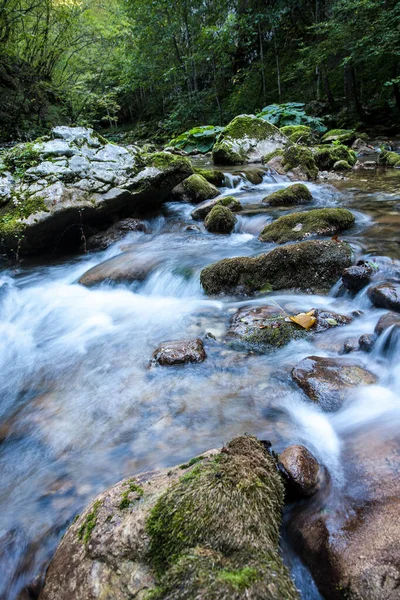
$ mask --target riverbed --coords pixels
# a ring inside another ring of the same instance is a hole
[[[276,247],[257,240],[264,225],[291,210],[270,209],[255,214],[250,208],[270,193],[293,183],[283,177],[266,172],[262,183],[254,186],[241,173],[228,174],[221,194],[237,196],[243,207],[231,236],[208,234],[202,223],[192,232],[191,204],[169,203],[146,221],[148,233],[133,232],[107,250],[66,257],[52,255],[11,264],[4,261],[0,277],[1,382],[0,425],[0,598],[15,600],[28,586],[35,594],[35,581],[42,575],[62,535],[77,514],[102,490],[135,472],[175,465],[247,431],[271,442],[276,453],[293,443],[305,444],[328,469],[337,496],[351,484],[345,465],[350,439],[378,428],[393,436],[400,423],[400,372],[397,347],[384,354],[379,345],[369,354],[355,351],[356,362],[376,375],[379,383],[361,391],[352,390],[339,412],[323,413],[294,383],[289,373],[299,360],[310,355],[336,357],[342,352],[345,341],[371,332],[385,311],[372,307],[364,289],[354,297],[336,284],[327,296],[285,292],[249,298],[207,298],[201,288],[198,275],[204,266],[226,257],[259,255]],[[400,217],[400,170],[360,169],[346,179],[307,184],[315,199],[309,208],[345,206],[355,214],[355,226],[339,238],[351,243],[356,257],[372,260],[383,269],[400,267],[399,229]],[[273,353],[263,354],[229,346],[223,338],[233,314],[242,306],[267,304],[272,301],[290,315],[320,307],[345,315],[361,311],[351,324],[308,339],[298,340]],[[76,283],[86,270],[129,248],[143,261],[156,259],[157,266],[143,282],[130,284],[104,283],[90,290]],[[153,352],[162,341],[202,337],[207,355],[205,363],[165,368],[149,365]],[[303,599],[321,599],[307,572],[284,545]]]

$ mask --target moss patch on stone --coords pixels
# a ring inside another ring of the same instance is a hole
[[[356,139],[361,139],[365,140],[368,139],[368,135],[355,131],[357,130],[333,129],[323,134],[325,135],[321,138],[322,143],[327,143],[338,142],[347,146],[351,146]]]
[[[312,194],[305,184],[294,184],[272,193],[263,199],[262,202],[272,206],[282,206],[301,205],[309,203],[312,201]]]
[[[134,479],[130,479],[127,483],[127,489],[122,493],[121,500],[119,507],[120,510],[124,510],[130,506],[134,500],[139,499],[144,495],[144,489],[136,483]]]
[[[219,170],[205,169],[194,167],[194,173],[200,175],[206,179],[210,183],[216,186],[222,186],[225,180],[225,176],[223,172]]]
[[[225,206],[221,204],[216,204],[211,210],[206,217],[204,223],[207,230],[212,233],[222,233],[227,234],[232,232],[235,226],[236,219],[230,209]]]
[[[167,169],[171,167],[183,168],[184,170],[188,170],[189,172],[193,172],[193,169],[189,159],[181,156],[172,154],[168,152],[156,152],[152,153],[144,153],[139,156],[138,162],[143,162],[144,166],[157,168],[161,170]]]
[[[90,541],[91,534],[96,525],[98,512],[101,505],[101,500],[96,500],[93,505],[92,511],[86,515],[84,523],[80,526],[77,533],[79,540],[86,544]]]
[[[400,166],[400,155],[395,152],[387,151],[383,150],[379,155],[378,159],[378,163],[381,165],[392,167],[396,167]]]
[[[293,144],[284,149],[283,154],[283,159],[282,164],[285,170],[288,171],[298,167],[302,169],[310,180],[315,180],[318,175],[318,168],[311,150],[304,146]]]
[[[288,138],[290,142],[294,144],[311,145],[314,141],[314,135],[310,127],[302,125],[289,125],[289,126],[280,127],[280,131]]]
[[[298,241],[310,236],[323,235],[333,235],[351,227],[354,223],[354,215],[346,209],[338,208],[324,208],[320,209],[315,209],[307,212],[295,213],[281,217],[272,223],[268,224],[261,232],[259,239],[264,242],[269,242],[284,243],[290,241]]]
[[[9,248],[14,248],[17,250],[19,242],[24,234],[25,224],[21,221],[27,218],[33,214],[43,211],[48,212],[47,208],[42,197],[36,195],[28,198],[13,196],[9,202],[4,206],[0,208],[0,241],[2,245],[5,245]]]
[[[29,142],[16,145],[11,149],[4,152],[2,156],[2,160],[7,169],[16,177],[19,178],[23,177],[26,170],[32,167],[37,166],[40,162],[40,154],[36,147],[36,142]]]
[[[346,161],[350,166],[354,166],[357,160],[357,157],[354,151],[344,145],[332,145],[330,146],[321,146],[316,149],[314,156],[315,162],[320,170],[331,170],[338,161]]]
[[[157,587],[150,592],[148,598],[160,600],[172,597],[176,600],[192,600],[197,597],[209,600],[235,600],[250,598],[277,600],[283,598],[290,600],[299,597],[279,554],[279,531],[284,492],[283,485],[274,460],[257,439],[251,436],[243,436],[233,440],[212,460],[196,465],[197,477],[189,479],[182,478],[160,497],[149,515],[146,528],[150,538],[149,559],[158,577]]]

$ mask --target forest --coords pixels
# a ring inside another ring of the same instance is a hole
[[[365,128],[378,126],[388,131],[400,120],[400,3],[395,0],[179,0],[173,3],[164,0],[0,0],[0,129],[3,140],[27,140],[47,132],[50,127],[60,124],[90,125],[100,129],[132,129],[136,138],[164,141],[196,125],[225,125],[237,114],[258,112],[271,103],[304,102],[312,114],[324,117],[328,126]]]

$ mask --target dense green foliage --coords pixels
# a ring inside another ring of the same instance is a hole
[[[2,137],[32,137],[55,123],[91,124],[111,128],[136,124],[136,137],[168,140],[193,127],[205,124],[224,125],[237,114],[260,113],[280,125],[308,125],[321,132],[323,126],[317,118],[323,115],[328,126],[360,128],[375,122],[391,126],[400,116],[400,3],[396,0],[218,0],[212,2],[177,0],[173,3],[160,0],[0,0],[0,126]]]

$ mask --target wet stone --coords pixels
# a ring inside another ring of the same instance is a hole
[[[283,468],[292,492],[301,496],[311,496],[318,490],[320,478],[320,467],[318,462],[311,452],[304,445],[291,445],[284,450],[279,456],[279,461]]]
[[[324,411],[334,411],[340,408],[344,400],[349,389],[363,385],[370,385],[376,383],[376,377],[366,369],[342,359],[338,359],[313,356],[309,356],[298,363],[292,371],[292,378],[307,395],[313,401],[319,405]]]
[[[375,332],[378,336],[382,334],[386,330],[394,325],[396,326],[400,326],[400,315],[396,313],[392,312],[386,313],[380,318],[375,327]]]
[[[202,341],[199,338],[192,340],[168,341],[161,344],[153,353],[152,362],[164,366],[170,366],[191,363],[199,363],[205,361],[206,355]]]
[[[376,307],[390,309],[395,311],[400,312],[400,283],[383,283],[373,287],[368,290],[368,296],[370,300]]]
[[[83,274],[78,281],[82,286],[91,287],[97,285],[103,282],[108,281],[115,283],[129,283],[135,281],[143,281],[158,264],[158,260],[154,258],[149,258],[146,260],[140,259],[135,252],[127,251],[103,262],[90,269]]]
[[[147,232],[147,228],[144,222],[138,219],[130,218],[122,220],[108,228],[107,230],[94,235],[89,238],[86,243],[87,249],[99,249],[103,250],[121,239],[130,232]]]
[[[360,261],[355,265],[350,267],[344,270],[342,277],[342,281],[344,286],[351,291],[358,292],[370,282],[372,276],[376,270],[370,263],[364,261]]]
[[[376,339],[376,335],[372,334],[363,334],[359,339],[359,349],[363,351],[368,353],[371,352],[375,344]]]

